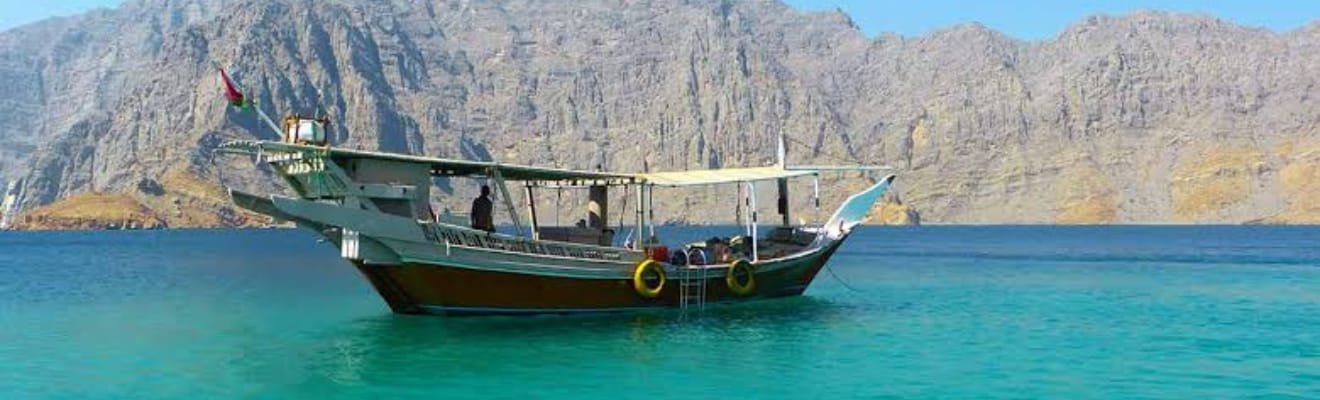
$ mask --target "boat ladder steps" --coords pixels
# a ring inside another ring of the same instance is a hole
[[[680,293],[680,309],[685,310],[693,308],[699,311],[704,309],[706,299],[707,291],[706,267],[701,265],[688,265],[680,267],[681,272],[679,285]]]

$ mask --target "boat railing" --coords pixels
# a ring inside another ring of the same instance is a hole
[[[623,248],[607,247],[546,240],[533,240],[521,237],[488,232],[435,222],[423,222],[423,231],[428,240],[438,244],[503,252],[507,252],[546,256],[608,261],[635,262],[645,256],[642,252]]]

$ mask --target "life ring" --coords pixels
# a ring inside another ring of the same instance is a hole
[[[731,263],[725,278],[726,284],[731,292],[740,296],[745,296],[751,294],[755,289],[755,277],[753,268],[750,262],[744,259],[738,259]],[[740,274],[745,276],[745,282],[740,282]],[[746,271],[741,273],[739,271]]]
[[[647,298],[654,298],[658,296],[664,287],[666,282],[666,275],[660,263],[650,259],[646,259],[638,264],[633,275],[633,285],[638,294]],[[648,282],[647,275],[653,273],[656,282],[653,288]]]

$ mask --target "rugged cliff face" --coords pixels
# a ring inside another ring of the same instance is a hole
[[[27,177],[25,207],[36,207],[88,191],[131,196],[168,226],[225,225],[243,222],[220,196],[219,183],[260,191],[282,191],[269,174],[242,160],[212,159],[210,149],[227,138],[275,138],[250,116],[225,109],[215,77],[216,66],[226,65],[268,112],[313,109],[319,100],[332,113],[338,146],[577,168],[604,167],[627,171],[757,165],[772,162],[778,132],[791,138],[790,160],[796,163],[883,163],[898,167],[897,197],[877,213],[886,220],[916,217],[934,223],[1320,222],[1314,195],[1320,192],[1320,141],[1314,104],[1320,70],[1320,25],[1280,34],[1237,26],[1208,17],[1157,13],[1087,18],[1045,42],[1020,42],[976,25],[961,25],[923,37],[863,37],[845,14],[800,12],[777,2],[681,1],[468,1],[140,0],[117,9],[39,23],[0,33],[0,74],[11,95],[0,99],[0,176]],[[690,196],[659,196],[659,219],[672,221],[728,220],[731,188],[716,188]],[[847,177],[824,182],[827,205],[865,182]],[[472,187],[456,181],[441,196],[454,209],[467,202]],[[793,200],[805,205],[808,185]],[[581,196],[566,192],[565,205]]]

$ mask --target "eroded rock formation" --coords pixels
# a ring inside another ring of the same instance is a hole
[[[1085,18],[1049,40],[1024,43],[972,23],[917,37],[864,37],[845,14],[801,12],[775,1],[709,1],[283,0],[137,0],[113,10],[51,20],[0,33],[0,73],[9,94],[0,100],[0,176],[27,177],[25,207],[32,208],[91,192],[126,195],[172,226],[232,225],[241,220],[223,198],[220,185],[280,193],[280,184],[246,160],[214,159],[209,151],[226,138],[275,138],[250,116],[225,108],[214,74],[224,64],[267,111],[311,110],[320,102],[331,112],[338,146],[575,168],[605,167],[625,171],[761,165],[773,162],[776,134],[789,135],[792,163],[862,163],[895,165],[902,208],[890,201],[877,215],[917,215],[927,223],[1317,223],[1317,79],[1320,75],[1320,24],[1285,33],[1243,27],[1209,17],[1152,12]],[[713,188],[691,195],[659,198],[658,221],[728,221],[730,188]],[[455,181],[439,194],[446,205],[460,211],[472,194],[472,185]],[[826,207],[839,202],[857,178],[826,180]],[[809,185],[795,190],[794,203],[805,207]],[[546,194],[542,211],[561,196]]]

